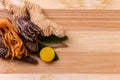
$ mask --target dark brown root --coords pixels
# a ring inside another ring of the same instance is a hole
[[[6,53],[7,55],[8,50],[4,48],[0,48],[0,57],[6,58],[5,57]]]
[[[38,61],[35,59],[28,55],[29,56],[24,56],[20,59],[25,62],[34,64],[38,64]]]
[[[4,44],[2,40],[2,36],[0,34],[0,48],[4,48],[5,47]]]
[[[38,61],[30,56],[28,55],[26,56],[22,56],[21,59],[15,58],[13,59],[18,60],[20,60],[25,62],[34,64],[38,64]],[[8,50],[9,49],[1,48],[0,49],[0,57],[6,60],[5,55],[7,54]],[[11,59],[11,57],[10,55],[7,59],[10,59]]]
[[[17,28],[20,33],[26,40],[33,41],[37,39],[38,34],[40,34],[40,31],[37,25],[36,25],[29,20],[29,17],[22,17],[24,16],[20,17],[17,19],[16,18]]]
[[[26,17],[21,16],[23,17],[20,17],[16,19],[17,27],[18,30],[20,34],[20,36],[23,41],[26,48],[27,48],[29,52],[37,52],[38,50],[38,43],[37,38],[39,34],[41,34],[39,29],[41,28],[38,28],[38,26],[31,22],[29,18],[30,17],[24,16]]]
[[[28,41],[24,39],[22,39],[25,46],[29,53],[30,52],[31,53],[38,52],[38,41],[37,40],[32,42],[30,41]]]

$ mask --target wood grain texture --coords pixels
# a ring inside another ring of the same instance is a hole
[[[120,4],[119,6],[120,0],[51,0],[53,1],[49,0],[28,0],[39,5],[44,9],[88,9],[86,10],[91,9],[95,9],[110,10],[119,10],[120,8]]]
[[[107,30],[105,29],[110,30],[118,30],[120,27],[119,28],[120,22],[120,11],[118,10],[71,10],[67,9],[69,10],[65,10],[59,9],[60,10],[54,9],[45,9],[44,12],[48,18],[49,18],[60,24],[61,24],[66,27],[64,28],[70,31],[73,30],[77,31],[82,30]]]
[[[120,79],[120,75],[118,74],[0,74],[0,80],[11,80],[9,79],[16,80],[119,80]]]
[[[95,73],[99,74],[106,73],[112,74],[113,73],[120,73],[120,11],[118,10],[81,10],[77,9],[71,10],[67,8],[63,9],[58,7],[55,9],[48,9],[48,7],[45,9],[44,7],[43,9],[46,16],[51,19],[57,23],[62,24],[66,30],[69,37],[69,40],[65,42],[68,46],[67,48],[59,48],[55,49],[58,54],[60,58],[60,60],[54,63],[49,64],[45,63],[38,58],[36,56],[36,58],[39,62],[39,64],[38,65],[34,65],[17,61],[12,61],[0,59],[0,73],[48,73]],[[6,11],[2,10],[0,12],[0,17],[7,17],[11,18],[11,16],[10,15],[6,15]],[[37,1],[39,2],[33,1],[36,3],[40,3],[39,5],[41,5],[42,1],[44,2],[44,0],[40,1],[42,0]],[[54,1],[50,3],[52,6],[52,3],[57,1],[58,0]],[[4,8],[2,7],[1,7],[2,9]],[[88,80],[90,79],[85,79]]]

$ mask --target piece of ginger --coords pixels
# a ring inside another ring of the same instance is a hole
[[[15,19],[22,16],[29,16],[31,21],[35,24],[41,29],[39,30],[43,32],[42,33],[41,35],[45,36],[49,36],[53,34],[54,35],[58,37],[60,37],[60,38],[65,36],[65,29],[64,31],[63,26],[60,25],[47,18],[44,14],[40,6],[36,4],[31,2],[28,0],[3,0],[8,10],[12,12]]]

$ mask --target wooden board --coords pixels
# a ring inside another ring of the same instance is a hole
[[[82,10],[58,9],[44,9],[44,12],[47,17],[50,18],[57,23],[62,24],[66,30],[69,37],[69,40],[65,42],[68,46],[67,48],[59,48],[55,49],[58,54],[60,58],[60,60],[54,63],[50,64],[45,63],[38,58],[36,58],[39,62],[39,64],[38,65],[34,65],[17,61],[12,61],[0,59],[0,73],[46,73],[87,73],[120,73],[120,11],[118,10]],[[6,16],[11,17],[7,15],[6,15],[4,11],[3,10],[0,12],[1,16]]]
[[[85,10],[86,8],[86,10],[91,9],[89,10],[94,9],[101,9],[104,10],[102,9],[107,10],[119,10],[120,9],[120,5],[118,4],[120,4],[120,0],[51,0],[53,1],[49,0],[28,0],[39,5],[44,9],[81,9]]]
[[[0,74],[0,79],[3,80],[10,80],[8,79],[17,80],[119,80],[120,78],[120,74]]]
[[[87,10],[71,10],[44,10],[45,14],[50,18],[56,22],[62,24],[66,30],[69,37],[69,40],[65,42],[68,46],[67,48],[59,48],[55,49],[58,54],[60,58],[60,60],[54,63],[50,64],[45,63],[43,62],[38,58],[36,59],[40,62],[39,63],[38,65],[33,65],[16,61],[11,61],[0,59],[0,73],[120,73],[120,27],[119,28],[120,22],[120,11],[107,11]]]

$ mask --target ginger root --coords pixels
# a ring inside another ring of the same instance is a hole
[[[21,59],[22,56],[25,55],[27,56],[28,53],[24,45],[23,44],[22,40],[19,38],[17,29],[16,29],[12,23],[11,23],[9,19],[5,18],[4,18],[0,20],[0,31],[2,36],[3,42],[5,46],[5,48],[9,49],[8,50],[8,52],[5,57],[5,58],[9,58],[7,57],[12,56],[12,59],[15,57],[19,59]]]
[[[13,13],[14,19],[16,19],[22,16],[29,16],[31,21],[38,26],[40,31],[42,31],[42,34],[41,35],[45,36],[49,36],[53,34],[54,35],[60,38],[65,36],[65,29],[64,31],[63,26],[60,25],[47,18],[43,13],[43,12],[40,6],[36,4],[31,2],[28,0],[3,0],[5,4],[9,11]]]

